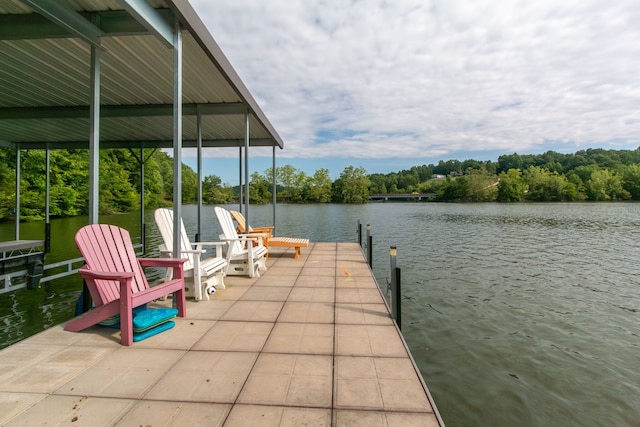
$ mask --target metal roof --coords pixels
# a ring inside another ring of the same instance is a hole
[[[197,112],[201,115],[202,147],[244,147],[245,129],[245,112],[249,113],[249,137],[251,146],[284,146],[282,140],[187,0],[0,0],[0,146],[28,148],[80,148],[89,146],[90,131],[91,45],[100,47],[100,148],[132,147],[173,147],[173,90],[174,60],[172,46],[158,29],[172,28],[176,19],[182,28],[183,88],[183,147],[195,147],[197,139]],[[149,8],[159,25],[147,25],[135,12]]]

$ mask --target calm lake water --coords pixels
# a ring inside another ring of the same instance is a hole
[[[640,413],[640,243],[640,206],[636,204],[482,204],[376,203],[364,205],[278,205],[277,234],[308,237],[313,241],[355,241],[357,221],[370,224],[374,250],[373,271],[383,287],[389,272],[389,245],[398,247],[398,265],[402,270],[403,302],[403,332],[447,426],[637,426]],[[0,347],[10,344],[72,316],[81,284],[74,277],[31,291],[19,291],[0,295]],[[73,243],[74,231],[86,223],[86,217],[52,221],[52,253],[47,256],[47,262],[78,256]],[[101,217],[100,221],[118,224],[129,229],[134,237],[140,235],[139,214]],[[204,207],[203,240],[215,239],[219,233],[212,207]],[[146,213],[148,255],[155,256],[159,240],[151,212]],[[255,206],[250,209],[250,222],[257,225],[270,223],[272,206]],[[185,206],[182,213],[190,235],[196,232],[196,207]],[[23,224],[21,238],[42,238],[43,224]],[[13,239],[13,224],[1,224],[0,241]]]

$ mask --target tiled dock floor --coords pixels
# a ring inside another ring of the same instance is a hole
[[[300,260],[294,260],[291,250],[274,248],[268,262],[269,270],[258,279],[234,276],[226,278],[227,289],[216,293],[209,302],[188,302],[187,317],[177,319],[175,328],[128,347],[119,345],[119,331],[102,327],[94,327],[80,333],[65,332],[60,325],[0,351],[0,425],[147,426],[177,425],[238,426],[439,426],[438,420],[424,386],[391,319],[357,243],[316,243],[303,250]]]

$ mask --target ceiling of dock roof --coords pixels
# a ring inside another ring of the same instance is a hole
[[[141,0],[36,0],[9,0],[3,0],[0,4],[0,146],[30,148],[75,148],[88,147],[90,130],[89,109],[91,78],[91,42],[76,36],[40,10],[36,13],[35,8],[42,4],[54,10],[61,6],[75,24],[88,27],[87,32],[95,35],[100,48],[101,109],[100,147],[173,147],[173,49],[163,38],[149,31],[129,13],[128,2],[134,5]],[[235,147],[244,145],[245,112],[249,112],[250,146],[283,146],[283,142],[187,0],[146,0],[166,23],[173,23],[177,17],[183,29],[183,147],[195,147],[197,138],[197,111],[201,114],[203,147]]]

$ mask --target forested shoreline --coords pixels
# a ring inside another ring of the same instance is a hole
[[[435,201],[498,202],[542,201],[607,201],[640,200],[640,148],[635,150],[586,149],[568,155],[551,151],[541,154],[511,154],[499,156],[498,161],[450,160],[386,174],[368,174],[364,168],[351,166],[345,168],[337,179],[332,182],[328,169],[322,168],[310,175],[289,165],[276,168],[277,201],[283,203],[367,203],[371,194],[418,193],[436,193]],[[50,217],[66,217],[86,214],[89,185],[89,150],[51,150],[50,155]],[[140,155],[128,149],[109,149],[100,151],[100,213],[130,212],[140,209]],[[43,220],[45,213],[45,150],[21,151],[21,181],[20,185],[21,219],[27,221]],[[165,151],[144,149],[145,208],[171,205],[173,198],[173,160]],[[12,220],[15,214],[16,151],[0,147],[0,221]],[[231,204],[239,198],[239,188],[224,184],[218,176],[210,175],[203,178],[203,204]],[[272,169],[250,175],[249,192],[252,203],[268,203],[272,201]],[[197,173],[183,163],[182,172],[182,203],[195,203],[197,199]]]

